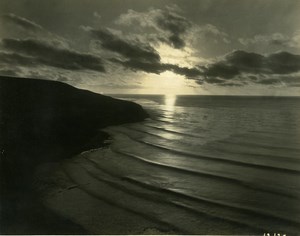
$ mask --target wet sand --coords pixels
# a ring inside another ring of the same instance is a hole
[[[110,187],[93,178],[83,171],[77,162],[83,156],[78,156],[60,163],[49,163],[41,165],[37,170],[36,176],[35,187],[43,204],[57,214],[83,227],[91,234],[178,234],[179,232],[171,229],[165,224],[156,221],[145,215],[132,211],[125,207],[120,206],[117,201],[114,200],[114,196],[118,198],[118,192],[113,192]],[[125,206],[128,199],[124,199]]]

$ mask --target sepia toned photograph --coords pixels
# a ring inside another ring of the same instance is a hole
[[[300,235],[300,0],[0,0],[0,235],[239,235],[284,236]]]

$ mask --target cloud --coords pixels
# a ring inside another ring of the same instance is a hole
[[[8,65],[13,66],[19,65],[23,66],[27,66],[31,67],[36,66],[37,62],[38,61],[34,58],[26,56],[21,55],[17,53],[0,52],[0,64],[4,64],[8,66]]]
[[[120,15],[115,22],[116,24],[129,27],[122,30],[124,31],[108,28],[95,29],[88,26],[80,26],[80,28],[89,33],[93,39],[90,45],[110,61],[133,71],[141,71],[149,73],[159,74],[166,71],[171,71],[177,74],[182,75],[188,78],[195,78],[202,75],[200,69],[193,66],[197,63],[187,63],[183,66],[178,65],[181,61],[168,60],[155,49],[156,45],[160,51],[162,45],[170,45],[172,51],[177,50],[176,56],[184,54],[178,52],[184,49],[190,56],[194,51],[188,45],[186,48],[186,41],[191,35],[197,29],[203,37],[218,37],[227,43],[229,42],[228,35],[214,26],[209,24],[205,25],[201,28],[191,22],[184,17],[180,9],[176,5],[162,9],[156,9],[152,8],[144,12],[139,12],[132,10],[128,10],[127,13]],[[187,61],[187,57],[181,60]]]
[[[33,21],[20,16],[18,16],[12,13],[7,14],[0,15],[0,27],[4,28],[2,35],[3,38],[28,38],[42,39],[52,45],[66,48],[70,48],[70,42],[64,38],[60,36],[49,31],[42,26]]]
[[[120,38],[117,35],[113,34],[109,31],[104,29],[98,30],[93,29],[89,27],[81,27],[92,34],[92,36],[99,41],[100,45],[105,49],[110,51],[115,52],[121,55],[126,59],[135,60],[139,60],[143,62],[147,61],[148,62],[160,62],[160,57],[158,53],[154,48],[149,45],[140,43],[142,42],[132,41],[130,42]]]
[[[124,61],[114,58],[115,59],[111,59],[111,61],[116,63],[120,64],[126,68],[130,69],[134,71],[141,71],[149,73],[159,74],[165,71],[166,70],[159,61],[146,62],[138,60],[132,59],[131,59]]]
[[[297,31],[291,36],[284,35],[280,33],[275,33],[268,35],[256,35],[252,38],[239,38],[238,41],[245,46],[247,46],[253,44],[264,44],[278,46],[282,46],[294,48],[300,48],[300,31]]]
[[[216,43],[221,40],[224,43],[229,44],[231,41],[228,34],[224,32],[215,26],[211,24],[206,24],[202,26],[198,26],[193,29],[193,32],[192,37],[198,38],[202,38],[206,40],[212,40]]]
[[[202,73],[199,69],[195,68],[181,67],[177,65],[169,64],[163,64],[166,69],[172,71],[177,74],[182,75],[188,78],[194,79],[199,77]]]
[[[267,60],[268,66],[272,73],[277,74],[287,74],[294,73],[300,71],[300,55],[297,55],[286,52],[278,52],[280,53],[271,54],[266,58]]]
[[[180,14],[180,9],[175,6],[167,7],[163,9],[154,9],[152,8],[147,11],[143,12],[138,12],[130,9],[126,13],[121,15],[116,21],[117,24],[124,25],[137,25],[143,28],[147,28],[156,32],[155,39],[154,34],[150,34],[151,38],[168,44],[177,49],[183,48],[186,44],[185,39],[186,34],[193,25],[189,20]]]
[[[239,75],[244,72],[245,73],[253,73],[262,72],[263,68],[262,67],[264,63],[263,60],[264,56],[254,53],[250,53],[243,51],[235,51],[229,54],[228,54],[222,59],[214,63],[212,63],[202,68],[203,74],[209,82],[209,78],[216,78],[231,79]]]
[[[100,14],[99,14],[96,10],[93,14],[94,17],[98,19],[101,19],[102,18]]]
[[[34,22],[22,17],[16,15],[11,13],[7,14],[4,14],[0,17],[4,20],[9,23],[11,23],[17,25],[25,30],[28,30],[36,32],[42,31],[42,32],[46,31],[42,26]]]
[[[181,16],[175,12],[174,11],[170,11],[170,7],[167,11],[161,13],[156,19],[156,23],[159,28],[169,33],[167,40],[173,47],[179,49],[184,47],[185,43],[183,38],[188,29],[192,26],[192,23],[185,18],[186,17]]]
[[[165,63],[155,62],[150,63],[148,62],[142,62],[138,60],[133,60],[123,61],[116,59],[111,60],[122,65],[126,68],[128,68],[134,71],[143,71],[149,73],[159,74],[166,71],[171,71],[175,73],[176,74],[182,75],[188,78],[194,78],[200,75],[201,75],[201,73],[199,69],[193,68],[181,67],[177,65]]]
[[[128,69],[135,71],[141,71],[149,73],[159,74],[165,71],[172,71],[177,74],[185,76],[189,78],[199,76],[200,72],[198,69],[194,68],[181,67],[177,65],[166,63],[161,63],[161,59],[159,53],[151,46],[134,40],[128,41],[130,40],[121,39],[118,35],[114,34],[108,30],[96,30],[89,27],[81,27],[86,31],[90,32],[93,37],[98,40],[101,47],[107,50],[120,54],[123,58],[111,58],[110,61],[119,64]]]
[[[228,44],[231,42],[229,35],[215,26],[211,24],[198,25],[186,18],[181,10],[175,5],[170,7],[168,6],[163,9],[158,9],[150,8],[149,10],[142,12],[138,12],[130,9],[125,14],[121,14],[116,21],[116,24],[124,26],[134,26],[134,28],[136,35],[141,36],[153,43],[161,42],[169,45],[177,49],[181,49],[189,45],[193,40],[193,44],[199,43],[199,39],[203,45],[203,40],[206,44],[212,41],[215,44],[221,42]]]
[[[205,82],[210,83],[224,85],[229,82],[237,82],[237,84],[241,85],[245,83],[254,83],[267,85],[271,84],[280,83],[283,81],[284,76],[293,77],[294,82],[299,79],[299,75],[296,74],[300,72],[300,55],[297,55],[286,52],[281,52],[270,54],[266,56],[260,54],[247,52],[239,50],[228,54],[220,60],[200,68]],[[285,82],[289,83],[291,80],[285,78]]]
[[[33,39],[11,39],[8,38],[0,40],[0,44],[1,48],[7,52],[1,52],[0,62],[5,64],[16,65],[28,66],[33,67],[45,65],[69,70],[91,70],[101,72],[105,71],[103,64],[103,62],[100,58],[90,54],[81,53],[76,51],[63,48],[55,47],[51,45],[44,41]]]
[[[259,80],[258,83],[260,84],[269,85],[278,84],[280,80],[277,79],[279,78],[270,78],[268,79]]]
[[[12,69],[8,68],[5,68],[0,70],[0,75],[13,76],[18,76],[21,71],[20,70],[16,68]],[[0,55],[1,57],[1,53]],[[0,60],[1,62],[1,58]]]
[[[289,87],[295,86],[299,86],[300,84],[300,74],[298,73],[290,75],[278,75],[274,76],[271,78],[265,78],[257,81],[257,83],[265,85],[278,85],[291,86]]]

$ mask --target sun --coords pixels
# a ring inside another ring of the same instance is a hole
[[[161,58],[161,62],[163,63],[167,63],[171,64],[178,65],[186,67],[191,67],[192,65],[186,59],[191,57],[191,52],[189,48],[181,49],[176,49],[168,45],[164,44],[160,44],[156,49],[158,52]]]
[[[164,94],[176,94],[181,93],[181,91],[185,85],[185,78],[182,76],[174,73],[170,71],[167,71],[160,74],[161,79],[160,84],[163,88],[165,88]]]
[[[158,75],[150,74],[145,74],[145,75],[143,79],[143,83],[142,83],[144,88],[148,88],[147,89],[149,92],[146,93],[157,94],[162,94],[169,95],[167,94],[174,95],[184,93],[184,91],[186,87],[186,80],[184,76],[176,74],[170,71],[166,71]]]

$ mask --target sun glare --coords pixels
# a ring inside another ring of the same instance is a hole
[[[185,85],[185,78],[182,76],[181,76],[169,71],[167,71],[165,72],[160,74],[161,79],[160,81],[160,85],[163,89],[164,87],[164,94],[176,94],[180,93],[180,91]]]
[[[181,66],[190,67],[191,65],[187,62],[187,58],[189,58],[191,53],[191,52],[187,50],[177,49],[171,47],[165,44],[160,44],[157,49],[161,58],[161,62],[163,63],[167,63],[181,65]]]
[[[174,105],[175,107],[176,99],[176,95],[174,94],[167,94],[166,96],[165,94],[165,99],[164,103],[165,101],[165,106],[170,109],[173,109]]]
[[[186,88],[186,79],[182,76],[174,73],[170,71],[165,71],[167,72],[164,72],[159,75],[148,75],[144,77],[143,82],[144,86],[148,88],[149,91],[154,94],[182,94]]]

